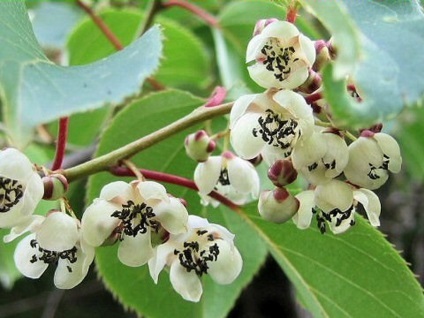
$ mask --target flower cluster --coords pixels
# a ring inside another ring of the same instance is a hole
[[[378,226],[381,207],[377,195],[372,191],[383,185],[388,178],[389,172],[399,173],[402,161],[398,144],[390,135],[381,132],[381,125],[360,131],[358,137],[333,125],[331,121],[322,122],[321,118],[332,118],[329,110],[321,106],[326,104],[322,96],[317,103],[308,102],[306,97],[314,94],[320,96],[321,87],[319,72],[324,60],[331,61],[331,44],[326,45],[324,41],[313,42],[305,36],[291,23],[274,19],[259,21],[254,31],[254,35],[247,47],[246,60],[250,76],[257,84],[266,89],[263,93],[240,96],[235,102],[230,115],[231,144],[237,155],[244,159],[249,160],[261,156],[269,168],[268,176],[277,188],[270,190],[263,190],[260,196],[258,206],[259,213],[267,220],[279,223],[292,219],[300,229],[309,227],[314,214],[322,234],[326,231],[327,226],[333,233],[342,233],[355,223],[354,216],[360,203],[363,206],[372,225]],[[295,195],[286,189],[289,184],[300,177],[308,183],[308,189]],[[358,101],[362,100],[355,91],[352,96]],[[320,108],[320,120],[313,108]]]
[[[39,278],[50,265],[55,267],[54,283],[58,288],[67,289],[75,287],[85,278],[94,259],[96,247],[119,243],[118,258],[124,265],[136,267],[148,264],[152,278],[157,284],[159,273],[167,266],[170,270],[170,277],[173,287],[185,300],[198,302],[202,294],[201,276],[208,274],[219,284],[229,284],[240,274],[243,262],[240,254],[234,244],[234,235],[222,226],[210,223],[205,219],[188,214],[187,209],[180,199],[171,196],[161,184],[151,181],[135,181],[128,183],[119,180],[106,185],[102,188],[99,198],[95,199],[85,210],[80,221],[67,206],[61,210],[51,210],[44,216],[34,214],[34,210],[43,197],[47,199],[58,198],[67,185],[65,177],[54,173],[42,178],[28,158],[16,149],[9,148],[0,152],[0,180],[1,184],[0,217],[0,228],[10,229],[10,233],[2,239],[7,243],[29,232],[17,245],[14,255],[14,259],[17,269],[25,276],[31,278]]]

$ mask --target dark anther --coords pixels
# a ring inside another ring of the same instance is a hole
[[[269,71],[273,72],[274,77],[281,82],[287,79],[288,75],[292,70],[290,65],[299,60],[298,58],[293,58],[295,51],[294,47],[281,47],[277,39],[269,39],[271,40],[262,47],[261,53],[266,56],[264,62],[265,68]]]
[[[280,148],[286,151],[286,157],[291,153],[292,146],[295,141],[300,137],[301,133],[298,127],[298,123],[294,120],[290,119],[284,120],[280,118],[279,114],[274,113],[270,108],[265,111],[266,115],[265,118],[261,116],[258,120],[259,128],[255,128],[251,131],[254,137],[261,137],[263,141],[272,146]]]
[[[218,181],[221,185],[226,186],[226,185],[230,185],[229,176],[228,177],[228,172],[227,168],[223,168],[220,173],[220,175]]]
[[[186,248],[182,251],[174,250],[174,255],[177,255],[181,265],[188,271],[186,272],[194,271],[199,277],[206,273],[209,268],[207,262],[212,261],[216,261],[218,257],[219,253],[219,248],[216,243],[207,249],[200,250],[199,242],[185,242],[183,246]]]
[[[126,204],[122,204],[122,210],[117,210],[112,213],[111,216],[120,219],[122,222],[123,233],[126,235],[135,237],[139,233],[143,234],[147,232],[147,228],[150,227],[153,231],[157,232],[160,226],[159,222],[153,219],[155,215],[152,207],[148,206],[143,202],[140,204],[135,204],[133,201],[129,200]]]
[[[34,254],[31,256],[30,263],[34,263],[38,261],[42,261],[47,264],[52,264],[57,265],[59,259],[68,260],[71,264],[77,262],[77,249],[75,246],[71,249],[59,252],[55,251],[46,250],[39,246],[38,242],[34,239],[30,241],[30,246],[38,251],[41,255]],[[72,268],[69,266],[67,266],[68,271],[72,273]]]
[[[0,177],[0,213],[4,213],[9,211],[12,207],[16,205],[23,196],[23,186],[17,180],[9,179],[11,178]]]

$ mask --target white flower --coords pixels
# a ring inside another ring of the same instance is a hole
[[[314,122],[312,110],[307,104],[301,95],[288,90],[269,90],[262,94],[245,95],[236,100],[231,111],[230,117],[231,143],[237,154],[244,159],[251,159],[261,154],[266,162],[270,164],[279,159],[282,159],[290,155],[294,146],[303,139],[310,137],[313,132]]]
[[[158,246],[155,250],[155,256],[148,262],[150,274],[156,284],[157,283],[159,274],[166,265],[170,268],[170,280],[173,287],[184,299],[195,302],[199,301],[203,290],[200,278],[202,275],[207,274],[218,284],[229,284],[233,282],[241,272],[243,260],[238,250],[234,245],[234,235],[225,228],[219,225],[210,223],[205,219],[190,214],[188,222],[189,232],[182,234],[171,234],[167,242]]]
[[[344,139],[339,134],[323,130],[317,131],[309,138],[305,140],[302,144],[296,145],[293,151],[292,156],[293,165],[296,170],[300,171],[305,178],[311,183],[315,185],[326,182],[340,175],[347,164],[349,157],[348,147]]]
[[[209,193],[214,190],[237,204],[244,204],[252,199],[258,197],[260,182],[259,177],[255,168],[251,163],[236,156],[227,150],[220,156],[210,156],[207,161],[198,164],[194,172],[194,181],[198,188],[202,199],[202,203],[206,205],[210,203],[217,206],[218,202],[208,197]]]
[[[368,132],[368,134],[363,134],[356,140],[349,145],[349,160],[347,165],[344,170],[345,177],[353,184],[365,188],[373,190],[378,188],[384,184],[388,178],[388,171],[395,173],[400,172],[402,160],[399,146],[395,139],[389,135],[384,133],[376,133]]]
[[[146,263],[153,255],[152,239],[162,235],[164,231],[174,234],[185,232],[188,216],[188,212],[179,199],[168,196],[166,190],[161,184],[151,181],[134,181],[129,184],[118,180],[107,185],[101,190],[100,197],[93,202],[86,210],[82,218],[82,230],[83,236],[87,243],[93,246],[100,246],[111,236],[119,234],[120,244],[118,250],[118,257],[122,263],[128,266],[140,266]]]
[[[56,211],[49,214],[43,221],[33,228],[34,232],[26,237],[18,243],[14,255],[14,259],[17,269],[25,276],[31,278],[38,278],[42,275],[49,265],[57,266],[55,271],[54,280],[55,286],[61,289],[69,289],[74,287],[80,283],[86,276],[90,265],[94,258],[94,248],[87,245],[82,241],[80,236],[79,221],[61,212]]]
[[[316,54],[314,44],[311,40],[299,32],[299,30],[291,23],[284,21],[276,21],[269,24],[258,34],[253,37],[248,44],[246,55],[246,61],[251,78],[259,85],[265,88],[274,88],[292,89],[296,88],[305,82],[308,77],[311,68],[315,60]]]
[[[302,192],[296,196],[300,203],[299,211],[293,218],[293,220],[299,228],[304,229],[308,227],[314,214],[316,214],[319,228],[323,234],[326,229],[326,224],[328,224],[331,231],[336,234],[343,233],[355,224],[354,215],[359,202],[364,208],[371,225],[376,226],[380,226],[379,217],[381,210],[381,205],[378,196],[373,192],[367,189],[362,188],[358,189],[345,182],[337,180],[332,180],[326,183],[318,185],[315,190],[309,190]]]
[[[43,184],[33,165],[26,156],[19,151],[13,148],[8,148],[0,152],[0,228],[9,228],[28,222],[37,205],[42,199],[44,191]]]

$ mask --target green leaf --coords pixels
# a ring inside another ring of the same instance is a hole
[[[424,70],[424,58],[421,52],[424,42],[424,16],[415,1],[401,1],[402,5],[395,1],[386,2],[376,1],[321,1],[305,2],[305,6],[313,11],[333,36],[338,56],[333,66],[324,70],[324,79],[325,95],[332,109],[335,118],[339,125],[357,128],[364,128],[372,124],[390,119],[399,114],[404,105],[415,103],[424,96],[424,80],[421,75]],[[350,98],[346,91],[345,75],[349,75],[363,101],[359,103]]]
[[[53,64],[45,57],[34,36],[23,1],[9,1],[0,1],[0,40],[3,44],[0,54],[0,88],[3,116],[7,131],[13,143],[19,147],[23,147],[30,141],[33,130],[39,124],[48,122],[63,116],[95,109],[107,105],[117,105],[126,99],[139,93],[144,80],[158,68],[162,47],[160,30],[158,26],[153,27],[140,39],[131,44],[124,50],[113,55],[106,59],[87,65],[76,67],[62,67]]]
[[[424,310],[424,298],[420,285],[397,251],[390,244],[379,231],[373,228],[361,217],[357,215],[357,224],[346,233],[339,235],[328,233],[322,235],[313,222],[312,227],[306,230],[300,230],[291,222],[280,225],[270,223],[260,218],[256,210],[256,206],[249,206],[246,210],[246,220],[268,246],[269,250],[295,286],[299,297],[305,307],[316,317],[421,317]]]
[[[166,86],[198,88],[204,88],[211,82],[210,69],[210,57],[206,54],[206,50],[201,42],[190,30],[179,24],[169,19],[158,17],[155,21],[161,25],[164,39],[164,55],[166,58],[162,60],[161,67],[155,75],[155,79]],[[70,50],[70,60],[71,64],[83,64],[97,60],[99,56],[105,57],[111,54],[116,50],[101,33],[92,20],[86,20],[78,26],[69,39],[68,46]],[[102,18],[121,42],[125,44],[133,41],[139,35],[144,19],[144,14],[138,10],[119,10],[109,9],[99,14]]]
[[[170,185],[165,185],[169,193],[177,197],[183,197],[188,203],[189,213],[200,215],[229,228],[236,234],[236,242],[244,259],[245,265],[241,275],[232,285],[220,286],[215,284],[207,276],[204,280],[204,294],[201,303],[193,303],[184,301],[180,295],[175,292],[170,284],[168,273],[164,272],[160,275],[158,285],[155,285],[149,275],[147,267],[131,268],[122,265],[117,258],[116,246],[111,247],[99,248],[96,254],[96,265],[99,273],[106,286],[119,300],[126,307],[130,307],[146,317],[225,317],[231,309],[243,288],[248,284],[265,259],[266,251],[263,244],[246,225],[236,213],[223,207],[217,210],[203,208],[200,204],[200,198],[196,192],[181,187]],[[126,143],[158,129],[193,110],[205,101],[182,91],[170,90],[151,94],[132,104],[120,112],[102,136],[96,156],[104,154]],[[132,161],[140,167],[174,174],[191,179],[193,174],[196,163],[186,156],[183,143],[186,135],[190,132],[201,127],[198,126],[176,135],[146,150],[134,157]],[[89,202],[99,195],[100,190],[106,183],[119,179],[106,174],[98,174],[89,178],[88,187],[88,194]],[[129,181],[134,178],[121,178]]]

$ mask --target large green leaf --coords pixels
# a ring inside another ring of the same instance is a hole
[[[395,116],[401,111],[404,105],[413,104],[423,98],[424,92],[424,80],[421,75],[424,70],[424,57],[421,51],[424,44],[424,16],[415,0],[395,1],[347,1],[305,1],[305,5],[310,8],[328,29],[333,36],[338,55],[333,67],[327,68],[324,72],[325,95],[329,102],[336,119],[342,125],[362,128],[377,122],[386,120]],[[363,100],[360,104],[347,96],[345,75],[350,76]]]
[[[316,222],[307,230],[300,230],[291,222],[280,225],[273,224],[262,219],[257,212],[256,206],[249,206],[246,210],[245,219],[262,239],[266,242],[270,251],[295,286],[299,298],[307,309],[317,317],[424,317],[424,299],[421,287],[415,277],[399,254],[380,232],[373,228],[361,217],[357,216],[357,224],[346,233],[341,235],[335,235],[328,233],[322,235],[316,226]]]
[[[164,39],[164,57],[161,66],[154,78],[166,86],[180,87],[190,87],[203,88],[211,82],[209,57],[201,42],[190,30],[179,24],[169,19],[159,17],[155,21],[161,25]],[[98,55],[107,56],[116,50],[107,40],[92,20],[87,20],[80,24],[72,34],[68,42],[68,47],[71,51],[70,58],[70,64],[81,64],[97,60]],[[121,10],[109,9],[100,14],[103,20],[123,44],[130,43],[139,36],[140,30],[144,22],[144,14],[140,10],[132,9]]]
[[[23,1],[9,1],[0,1],[0,39],[2,46],[0,53],[0,88],[3,117],[9,137],[16,146],[23,147],[30,140],[33,128],[39,124],[48,122],[59,117],[98,108],[105,105],[115,105],[140,92],[143,81],[157,69],[162,52],[161,33],[159,27],[155,26],[140,39],[136,41],[123,50],[103,60],[87,65],[75,67],[63,67],[55,65],[46,58],[38,45],[30,24]]]
[[[183,197],[188,203],[189,213],[207,217],[211,222],[215,222],[227,227],[236,234],[236,243],[239,248],[244,259],[244,269],[239,278],[232,285],[221,286],[214,283],[206,276],[204,280],[204,294],[200,303],[192,303],[184,301],[172,288],[169,282],[168,274],[164,272],[160,276],[158,286],[153,283],[145,266],[138,268],[129,268],[120,263],[116,255],[116,247],[99,248],[96,254],[96,265],[102,279],[109,290],[126,306],[134,309],[139,313],[149,317],[225,317],[231,309],[242,290],[250,281],[264,261],[267,252],[263,243],[239,216],[234,212],[224,208],[218,210],[202,208],[198,194],[178,186],[166,185],[168,192],[177,197]],[[128,142],[145,135],[161,127],[190,112],[205,101],[183,92],[174,90],[170,90],[149,95],[127,107],[118,114],[111,125],[107,128],[102,136],[96,156],[104,154]],[[193,174],[196,163],[186,156],[183,144],[185,135],[199,126],[174,136],[144,151],[132,159],[139,167],[156,170],[191,178]],[[119,179],[106,174],[98,174],[89,178],[88,189],[88,199],[92,200],[99,195],[101,187],[109,182]]]

